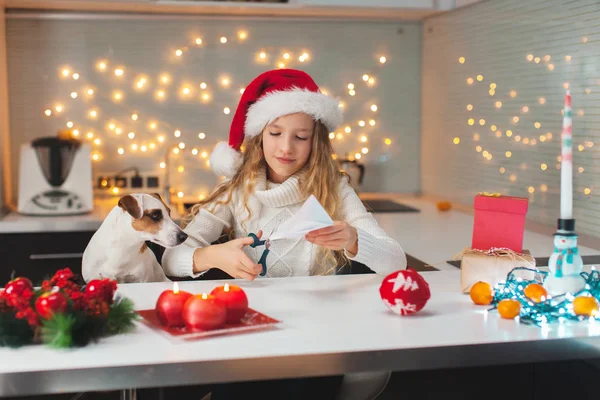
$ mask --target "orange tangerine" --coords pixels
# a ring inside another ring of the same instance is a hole
[[[497,309],[501,317],[507,319],[513,319],[519,315],[521,310],[521,305],[519,301],[512,299],[504,299],[498,303]]]
[[[541,285],[536,283],[532,283],[525,287],[523,292],[525,296],[537,304],[546,300],[548,296],[546,289]]]
[[[470,292],[470,296],[473,302],[478,305],[488,305],[492,302],[493,298],[493,290],[490,284],[486,282],[480,281],[472,285]]]
[[[576,315],[593,316],[597,315],[599,307],[598,301],[593,297],[583,296],[579,296],[573,300],[573,310]]]

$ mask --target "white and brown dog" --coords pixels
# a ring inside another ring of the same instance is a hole
[[[170,209],[162,200],[158,194],[134,194],[124,196],[119,200],[118,205],[113,208],[93,236],[84,251],[82,263],[82,278],[87,282],[93,279],[111,278],[121,282],[152,282],[169,281],[154,254],[147,246],[145,242],[150,241],[168,248],[176,246],[184,242],[188,236],[170,217]]]

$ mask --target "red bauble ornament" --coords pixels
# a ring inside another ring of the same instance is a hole
[[[194,295],[187,300],[183,308],[183,318],[187,327],[193,330],[209,330],[219,328],[225,324],[227,314],[225,305],[221,301],[217,300],[214,296],[206,294]]]
[[[244,291],[239,286],[224,284],[226,285],[217,287],[210,293],[218,300],[225,304],[227,312],[227,323],[238,323],[246,313],[248,308],[248,298]]]
[[[4,291],[6,295],[18,296],[22,295],[25,290],[33,288],[32,282],[28,279],[23,277],[18,277],[8,282],[5,287],[5,291]]]
[[[173,290],[166,290],[162,292],[157,301],[155,308],[156,313],[158,318],[162,324],[171,327],[185,327],[185,322],[183,318],[183,308],[186,302],[192,295],[191,293],[183,291],[179,291],[177,284],[175,282]]]
[[[380,287],[380,296],[388,308],[395,313],[401,315],[407,315],[415,313],[419,311],[423,308],[430,297],[429,285],[419,273],[413,269],[409,269],[397,271],[387,276],[383,281]]]
[[[52,292],[48,293],[44,293],[38,297],[35,303],[35,308],[40,317],[44,319],[50,319],[54,314],[66,311],[68,304],[66,297],[62,293],[58,292]]]

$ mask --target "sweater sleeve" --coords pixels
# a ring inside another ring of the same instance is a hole
[[[341,187],[342,209],[341,217],[344,221],[357,229],[358,237],[358,252],[354,255],[345,250],[345,254],[349,259],[366,265],[377,274],[385,275],[398,270],[406,268],[407,264],[406,256],[402,248],[398,242],[388,236],[384,230],[380,227],[371,213],[367,211],[365,207],[352,187],[351,187],[344,178]]]
[[[207,272],[193,273],[193,256],[196,248],[209,246],[220,237],[224,229],[232,226],[233,215],[230,204],[217,204],[212,212],[202,208],[184,230],[189,235],[185,242],[178,246],[166,249],[162,258],[162,265],[165,272],[168,276],[181,277],[187,276],[195,278]],[[211,209],[211,205],[207,208]]]

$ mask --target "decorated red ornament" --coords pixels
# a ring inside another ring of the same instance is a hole
[[[380,295],[383,301],[390,310],[399,315],[407,315],[415,313],[421,310],[430,298],[430,292],[428,283],[425,280],[416,270],[410,268],[395,272],[385,277],[380,287]]]
[[[208,330],[220,328],[225,324],[227,314],[225,305],[213,296],[205,293],[201,295],[194,295],[187,300],[183,308],[183,318],[187,327],[193,330]]]
[[[183,318],[183,308],[186,302],[192,295],[191,293],[179,290],[177,282],[173,283],[173,290],[166,290],[162,292],[157,301],[155,308],[156,313],[158,318],[163,325],[171,327],[181,327],[185,326],[185,322]]]
[[[28,279],[23,277],[18,277],[8,282],[5,287],[5,294],[12,296],[18,296],[22,295],[25,290],[33,288],[32,282]]]
[[[53,314],[66,311],[68,304],[66,297],[62,293],[58,292],[51,292],[42,294],[38,297],[35,303],[35,308],[40,317],[44,319],[50,319],[53,315]]]
[[[238,286],[226,284],[225,285],[214,288],[211,293],[215,298],[225,304],[227,311],[227,323],[238,323],[246,313],[248,308],[248,298],[244,291]]]

